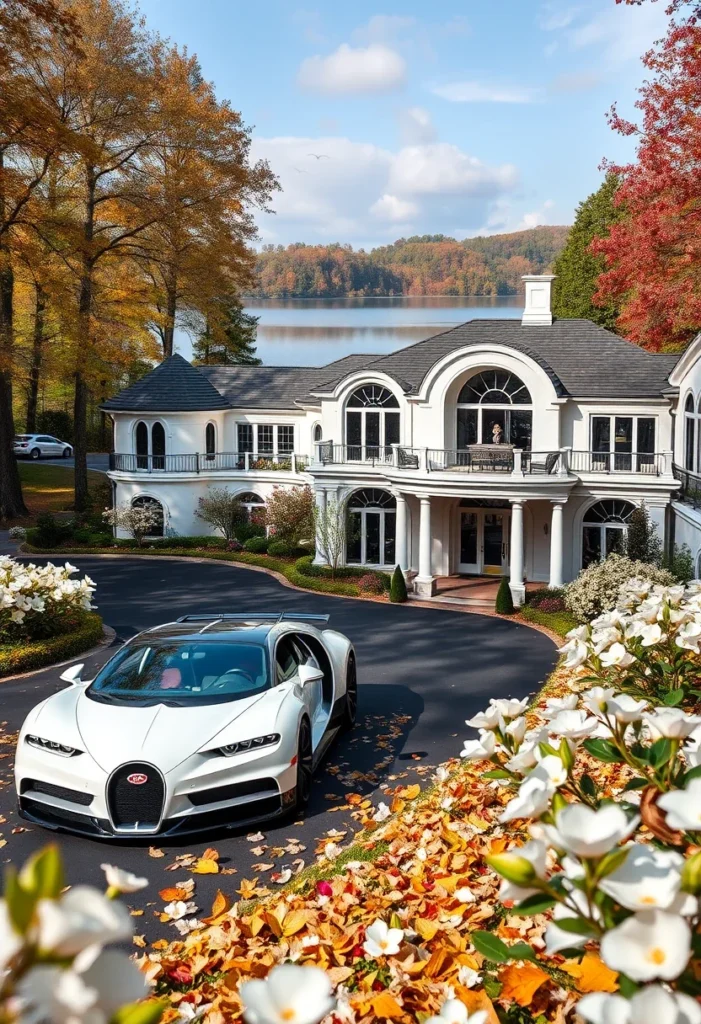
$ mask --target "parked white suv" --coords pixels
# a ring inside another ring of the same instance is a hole
[[[68,458],[72,456],[73,452],[72,446],[49,435],[43,434],[21,434],[14,437],[14,455],[38,459],[43,456]]]

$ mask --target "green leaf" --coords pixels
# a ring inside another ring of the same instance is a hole
[[[530,960],[534,961],[537,959],[535,952],[531,946],[524,942],[519,941],[508,947],[510,953],[511,959],[524,960]]]
[[[393,912],[390,918],[390,922],[389,927],[402,929],[403,925],[402,920],[396,912]]]
[[[481,774],[481,777],[485,779],[511,779],[512,775],[508,771],[501,769],[494,769]]]
[[[16,931],[21,935],[25,934],[32,920],[36,903],[35,895],[26,891],[20,884],[16,869],[12,865],[6,869],[5,878],[4,894],[10,919]]]
[[[648,754],[650,764],[656,769],[661,767],[668,762],[672,752],[672,740],[662,737],[652,744],[649,749]]]
[[[599,739],[584,740],[583,746],[590,754],[598,760],[608,763],[623,763],[623,759],[613,744],[606,740]]]
[[[578,917],[558,919],[555,923],[558,928],[569,933],[585,936],[596,934],[596,931],[590,923],[579,918]]]
[[[526,898],[510,910],[510,913],[527,916],[542,913],[553,907],[556,903],[555,899],[545,894],[537,893]]]
[[[596,784],[589,774],[584,774],[580,780],[580,785],[583,792],[588,796],[594,799],[596,798],[598,791]]]
[[[543,757],[548,756],[559,756],[558,751],[555,747],[550,744],[546,742],[540,742],[538,746],[540,752]]]
[[[695,778],[701,777],[701,764],[689,770],[689,771],[684,774],[683,778],[683,782],[680,788],[682,788],[690,781]]]
[[[681,703],[684,698],[685,694],[684,688],[681,687],[670,691],[664,696],[663,703],[668,706],[676,706]]]
[[[618,982],[620,994],[629,999],[633,997],[639,989],[640,986],[627,976],[623,974],[619,974]]]
[[[32,894],[38,899],[57,899],[65,885],[63,871],[62,859],[58,846],[50,844],[38,852],[29,859],[22,869],[19,876],[19,883],[26,892]]]
[[[490,999],[494,1000],[500,995],[503,987],[502,983],[492,975],[485,975],[482,984],[485,992],[486,992]]]
[[[648,783],[648,780],[644,778],[633,778],[623,787],[623,792],[640,789],[645,787]]]
[[[129,1004],[116,1011],[111,1018],[110,1024],[158,1024],[167,1006],[166,1001],[149,1000],[149,1001]]]
[[[504,963],[509,961],[512,957],[508,946],[501,940],[490,932],[478,930],[472,933],[471,938],[476,950],[491,961],[499,963]]]
[[[617,870],[625,861],[629,852],[629,848],[619,847],[611,851],[601,859],[597,867],[596,876],[598,881]]]

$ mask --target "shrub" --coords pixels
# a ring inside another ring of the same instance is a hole
[[[266,522],[270,531],[276,538],[286,541],[296,547],[301,540],[308,540],[314,536],[314,494],[309,486],[285,488],[275,486],[266,503]]]
[[[252,537],[244,543],[243,548],[247,552],[260,554],[267,553],[269,544],[269,539],[265,537]]]
[[[226,488],[220,487],[210,487],[207,494],[199,498],[197,510],[195,512],[196,517],[222,533],[227,541],[234,539],[238,527],[247,520],[247,513],[245,508],[234,494]]]
[[[626,537],[626,555],[630,560],[659,565],[661,559],[661,544],[654,525],[651,521],[647,507],[643,501],[640,506],[635,508],[630,517]]]
[[[671,557],[665,557],[662,564],[666,568],[673,574],[676,579],[684,583],[686,583],[695,578],[695,566],[693,557],[689,545],[683,544],[681,546],[675,545],[674,551]]]
[[[578,577],[565,588],[565,605],[581,622],[591,619],[603,612],[613,609],[616,605],[621,588],[627,581],[636,578],[647,580],[654,584],[670,585],[675,581],[671,572],[656,565],[635,561],[614,552],[601,562],[594,563],[580,573]]]
[[[56,566],[50,563],[42,566],[24,565],[9,557],[0,556],[0,639],[5,642],[39,639],[53,636],[61,632],[68,631],[80,613],[90,610],[95,585],[89,576],[80,581],[71,578],[78,570],[68,562],[63,566]]]
[[[14,526],[8,531],[8,535],[10,540],[18,541],[22,542],[26,540],[27,532],[25,528],[21,526]]]
[[[97,644],[103,636],[102,620],[97,614],[89,613],[76,616],[69,631],[46,639],[31,641],[24,640],[12,645],[0,645],[0,677],[33,670],[77,656]]]
[[[309,553],[308,548],[291,542],[286,540],[280,540],[272,538],[269,543],[267,551],[271,555],[279,557],[300,557]]]
[[[374,594],[378,595],[383,593],[385,589],[383,581],[379,574],[374,572],[369,572],[360,577],[357,585],[360,592],[364,594]]]
[[[256,537],[262,537],[266,536],[266,531],[265,526],[258,522],[249,520],[245,520],[236,526],[235,531],[235,539],[242,544],[249,539]]]
[[[390,593],[390,601],[394,603],[404,603],[407,599],[407,591],[405,578],[401,567],[397,564],[391,578]]]
[[[534,608],[538,608],[548,612],[554,612],[566,610],[565,597],[565,588],[550,588],[544,587],[526,594],[526,604]]]
[[[138,546],[142,546],[144,540],[156,526],[162,523],[162,512],[153,504],[134,505],[125,503],[104,511],[102,517],[105,523],[114,528],[123,530],[131,534],[136,541]]]
[[[495,600],[495,610],[498,614],[509,615],[514,614],[514,607],[513,600],[509,584],[508,577],[502,576]]]
[[[38,515],[35,535],[37,546],[45,548],[53,548],[57,546],[70,536],[71,528],[70,524],[58,522],[53,514],[46,512]]]

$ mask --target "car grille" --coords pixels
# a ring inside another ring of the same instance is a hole
[[[25,779],[22,783],[22,794],[40,793],[48,796],[52,796],[69,802],[84,806],[90,805],[94,798],[93,794],[88,793],[81,791],[76,791],[69,788],[37,780]]]
[[[133,762],[123,765],[114,771],[108,783],[107,792],[107,801],[112,821],[116,828],[140,825],[145,826],[156,826],[161,821],[165,796],[164,782],[160,773],[153,765]],[[142,775],[146,777],[146,781],[140,784],[129,783],[129,776]]]
[[[262,778],[235,783],[204,790],[189,793],[188,796],[192,804],[199,806],[226,800],[230,800],[259,793],[261,798],[278,795],[278,786],[273,778]]]

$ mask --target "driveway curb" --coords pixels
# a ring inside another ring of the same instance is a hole
[[[6,683],[20,680],[34,676],[46,671],[59,668],[71,664],[76,663],[79,658],[87,658],[93,656],[112,644],[116,636],[116,632],[112,627],[108,626],[103,623],[103,636],[101,641],[95,646],[81,653],[69,658],[56,663],[51,663],[27,672],[0,678],[0,686]]]

